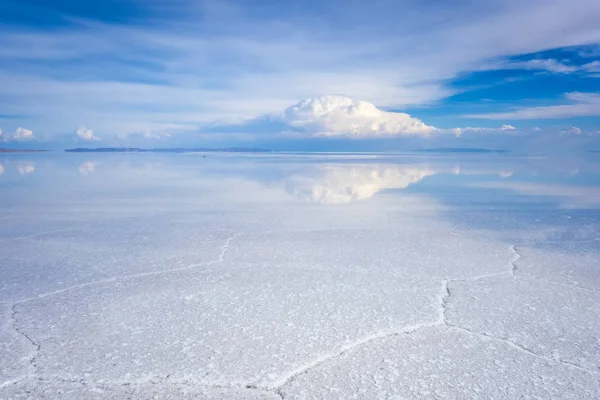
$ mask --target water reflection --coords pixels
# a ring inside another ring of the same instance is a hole
[[[100,163],[93,161],[87,161],[79,165],[78,169],[81,175],[87,175],[94,172],[96,168],[96,166]]]
[[[331,205],[348,203],[367,199],[384,189],[403,189],[423,179],[436,173],[427,166],[400,166],[338,165],[327,165],[317,169],[313,174],[307,175],[300,173],[294,174],[285,180],[284,185],[286,191],[296,197],[310,203],[327,204]]]
[[[34,172],[35,172],[35,164],[33,163],[24,163],[17,166],[17,168],[18,172],[22,175],[30,174]]]
[[[287,192],[300,199],[309,203],[333,205],[342,204],[369,199],[383,190],[396,189],[406,189],[411,185],[416,184],[428,177],[439,174],[471,176],[497,176],[503,178],[509,178],[514,176],[514,171],[501,167],[497,171],[488,167],[474,166],[470,165],[465,168],[458,164],[441,164],[417,164],[405,165],[383,164],[328,164],[311,168],[307,168],[292,174],[284,180],[284,187]]]
[[[26,175],[34,173],[36,170],[36,165],[34,161],[16,159],[4,159],[0,164],[0,175],[5,174],[3,173],[8,173],[9,169],[17,171],[21,175]]]
[[[480,188],[508,190],[526,196],[533,196],[549,198],[557,198],[561,200],[560,205],[565,208],[595,208],[600,206],[600,187],[571,186],[560,184],[549,184],[530,182],[518,182],[485,182],[479,183],[473,186]]]
[[[597,180],[600,164],[597,160],[584,159],[561,161],[554,160],[508,157],[435,157],[418,155],[390,156],[383,158],[321,157],[317,155],[295,156],[281,155],[277,156],[211,155],[208,159],[175,155],[98,155],[92,160],[87,157],[55,154],[33,161],[30,155],[4,157],[0,166],[3,182],[9,185],[35,172],[36,179],[27,179],[27,185],[58,184],[75,188],[84,182],[73,179],[63,179],[74,174],[85,177],[88,186],[92,181],[95,189],[132,191],[143,190],[164,193],[176,190],[194,192],[186,198],[198,197],[197,190],[207,195],[211,190],[221,196],[239,196],[240,187],[248,183],[256,188],[251,198],[263,197],[263,201],[282,201],[286,199],[309,204],[336,205],[364,202],[385,191],[395,191],[394,196],[401,196],[400,192],[423,195],[442,203],[460,207],[460,201],[499,204],[526,198],[543,198],[555,203],[557,207],[592,208],[600,206],[600,193]]]

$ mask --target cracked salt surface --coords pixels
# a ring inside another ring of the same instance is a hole
[[[600,309],[597,305],[600,301],[600,293],[563,286],[529,278],[519,277],[515,279],[492,278],[475,282],[455,282],[450,287],[452,294],[447,301],[447,322],[472,331],[507,340],[531,352],[555,361],[571,364],[600,374]]]
[[[199,171],[196,158],[171,156],[141,169],[130,165],[95,170],[77,180],[64,180],[72,209],[68,214],[60,196],[47,201],[45,217],[37,204],[5,203],[11,225],[21,217],[28,222],[23,229],[0,228],[0,399],[110,399],[133,398],[271,399],[486,398],[585,399],[600,398],[600,328],[597,243],[584,239],[598,237],[592,215],[586,215],[586,226],[570,223],[577,240],[553,242],[557,235],[541,233],[529,242],[522,231],[475,230],[443,217],[448,208],[424,196],[385,191],[381,188],[402,188],[455,168],[446,164],[403,167],[401,161],[380,166],[342,164],[324,167],[323,181],[319,181],[322,160],[310,163],[310,173],[302,176],[305,165],[286,165],[292,161],[262,164],[283,174],[301,174],[270,183],[247,173],[261,157],[244,162],[215,157]],[[24,202],[43,197],[38,186],[24,186],[10,195],[26,194]],[[569,237],[560,224],[543,230]],[[490,171],[496,179],[505,179],[506,174]],[[31,214],[40,220],[38,227],[27,217]],[[301,196],[293,183],[302,182]],[[132,199],[139,200],[141,207],[132,207]],[[86,200],[94,216],[86,213]]]
[[[4,385],[19,381],[35,371],[35,368],[31,362],[37,351],[37,345],[32,344],[30,340],[15,330],[14,325],[15,321],[13,311],[9,305],[0,305],[0,316],[1,320],[0,331],[0,388]]]
[[[425,225],[417,221],[405,218],[404,222],[410,229],[345,230],[341,231],[295,232],[284,232],[249,235],[230,250],[229,259],[233,262],[260,264],[264,263],[279,265],[283,268],[365,271],[372,274],[382,274],[410,280],[425,277],[429,280],[442,279],[467,278],[505,273],[509,267],[510,253],[507,257],[507,246],[495,241],[452,234],[451,227],[438,224]]]
[[[232,233],[211,230],[195,231],[195,225],[187,224],[178,224],[168,219],[156,217],[152,220],[128,221],[124,223],[110,223],[91,227],[41,235],[33,239],[20,240],[14,239],[0,242],[0,262],[13,268],[0,270],[0,301],[19,300],[42,295],[46,293],[92,282],[108,280],[133,274],[185,268],[190,265],[208,263],[217,258],[222,242]]]
[[[587,399],[598,398],[600,383],[597,376],[551,363],[524,353],[500,341],[488,340],[467,332],[443,326],[426,328],[412,333],[384,338],[366,344],[298,377],[280,390],[285,399],[361,399],[384,398],[424,398],[457,399],[481,398],[500,399],[531,398],[542,399]]]
[[[95,381],[135,382],[169,375],[171,380],[189,380],[205,385],[234,383],[274,387],[287,372],[376,333],[401,330],[406,326],[435,322],[437,318],[437,295],[440,285],[432,284],[417,288],[404,286],[402,280],[385,277],[314,271],[292,271],[275,268],[258,268],[219,264],[210,269],[202,269],[158,275],[76,289],[48,298],[17,304],[16,308],[19,312],[18,325],[21,331],[29,333],[36,332],[43,345],[37,357],[40,375]]]
[[[164,383],[150,383],[146,385],[108,385],[98,384],[94,385],[76,382],[34,381],[26,381],[11,386],[5,389],[4,394],[1,398],[18,400],[27,399],[80,399],[103,400],[142,399],[175,399],[194,400],[198,399],[207,400],[279,400],[282,398],[276,393],[252,389],[238,388],[199,387],[190,385],[180,385]]]
[[[520,275],[532,277],[559,284],[570,285],[600,292],[600,241],[592,240],[593,241],[575,242],[545,243],[543,248],[528,246],[520,246],[523,259],[519,261]],[[563,268],[552,268],[553,265],[561,265]]]

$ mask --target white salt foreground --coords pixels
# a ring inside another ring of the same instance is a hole
[[[229,399],[329,399],[482,398],[591,399],[600,397],[600,286],[597,237],[555,245],[538,238],[536,243],[510,241],[490,231],[470,230],[443,220],[427,199],[382,195],[368,201],[331,206],[297,202],[285,188],[273,189],[269,201],[251,195],[254,184],[245,187],[245,199],[210,191],[214,181],[203,185],[190,204],[189,196],[154,202],[151,209],[123,203],[117,211],[110,202],[92,199],[93,219],[56,230],[54,218],[65,206],[58,200],[47,205],[56,212],[40,216],[40,223],[18,232],[3,231],[0,241],[0,399],[111,399],[136,398]],[[27,210],[15,206],[5,222],[16,224],[26,218]],[[91,218],[83,209],[79,218]]]

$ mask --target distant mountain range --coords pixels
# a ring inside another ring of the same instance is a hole
[[[416,151],[423,152],[449,153],[507,153],[511,150],[502,150],[478,148],[432,148],[430,149],[420,149]]]
[[[47,150],[24,149],[16,149],[0,148],[0,153],[29,153],[42,152],[46,152]]]
[[[271,150],[256,148],[246,148],[232,147],[230,148],[220,148],[216,149],[210,148],[158,148],[154,149],[132,148],[82,148],[66,149],[65,152],[89,153],[91,152],[95,153],[102,152],[100,153],[115,152],[124,153],[131,152],[141,152],[164,153],[176,153],[199,152],[222,152],[245,153],[261,153],[270,152]]]

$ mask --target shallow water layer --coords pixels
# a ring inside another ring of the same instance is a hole
[[[600,160],[594,155],[560,159],[515,157],[508,154],[463,155],[433,154],[51,154],[1,155],[0,175],[0,398],[176,398],[284,399],[467,398],[600,398]]]

